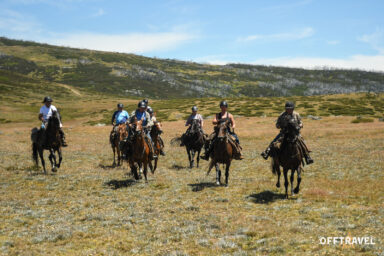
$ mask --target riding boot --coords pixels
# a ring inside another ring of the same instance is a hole
[[[314,163],[314,161],[309,154],[305,156],[306,164],[308,165]]]
[[[261,153],[261,155],[266,161],[270,155],[270,151],[271,149],[269,146],[265,151]]]
[[[59,132],[60,134],[62,147],[67,147],[68,145],[66,142],[64,133],[60,127]]]
[[[160,155],[165,156],[166,155],[163,149],[160,150]]]
[[[209,147],[205,147],[205,151],[203,155],[199,157],[202,158],[200,159],[207,160],[208,162],[210,154],[212,151],[213,146],[213,142],[212,141],[209,145]]]

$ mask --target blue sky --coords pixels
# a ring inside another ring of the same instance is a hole
[[[336,1],[320,0],[295,0],[289,1],[267,0],[263,1],[251,0],[228,1],[224,0],[193,0],[189,1],[177,0],[152,1],[148,0],[137,1],[99,0],[0,0],[0,36],[18,39],[30,40],[58,45],[100,50],[133,53],[151,57],[167,58],[216,64],[244,63],[313,68],[322,67],[353,68],[384,71],[384,1],[366,0],[340,0]]]

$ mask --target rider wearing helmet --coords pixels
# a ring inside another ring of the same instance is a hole
[[[148,143],[151,153],[152,158],[158,158],[153,149],[154,145],[150,135],[150,129],[153,125],[152,119],[150,118],[150,114],[146,111],[147,107],[146,103],[144,101],[140,101],[138,104],[138,108],[134,111],[131,114],[131,116],[130,123],[134,122],[133,121],[134,116],[138,120],[143,120],[142,124],[147,138],[148,138],[150,143]]]
[[[45,96],[43,101],[44,105],[40,108],[38,119],[43,122],[42,123],[41,128],[44,129],[45,129],[46,124],[48,123],[48,120],[52,115],[55,110],[58,114],[58,115],[60,122],[60,126],[59,131],[61,139],[62,145],[63,147],[67,147],[68,146],[65,140],[65,135],[62,129],[62,125],[61,118],[57,109],[52,103],[53,101],[51,97],[47,96]]]
[[[200,125],[200,129],[203,134],[204,134],[203,127],[204,123],[203,118],[200,114],[196,113],[198,112],[198,110],[197,106],[193,106],[191,110],[192,110],[192,112],[190,116],[188,118],[185,124],[185,126],[189,126],[188,127],[187,131],[183,134],[181,138],[181,142],[180,146],[184,146],[184,140],[186,135],[189,131],[193,120],[195,119],[199,121]]]
[[[287,126],[288,120],[293,120],[298,126],[301,130],[303,128],[303,124],[301,120],[301,118],[298,112],[294,111],[295,106],[293,102],[286,102],[285,107],[285,112],[281,113],[276,122],[276,128],[281,130],[280,131],[278,135],[277,135],[264,152],[261,153],[261,155],[264,159],[268,159],[270,155],[271,148],[275,142],[279,141],[281,142],[283,137],[286,126]],[[307,164],[311,164],[315,161],[311,158],[309,154],[310,150],[305,146],[305,148],[304,152],[305,156],[304,156]],[[304,141],[300,135],[299,137],[302,141],[304,145],[305,145]]]
[[[220,104],[221,112],[216,114],[215,117],[212,122],[214,126],[215,125],[220,124],[218,123],[229,121],[229,125],[228,130],[229,134],[233,136],[237,145],[235,146],[237,147],[235,151],[237,151],[234,157],[238,160],[242,160],[243,158],[241,151],[241,149],[239,139],[237,135],[234,131],[234,130],[236,126],[235,121],[233,115],[228,112],[227,113],[228,103],[225,101],[221,101]],[[205,146],[205,153],[201,158],[205,160],[208,160],[211,152],[212,152],[214,143],[213,143],[217,135],[216,128],[215,130],[209,137]]]

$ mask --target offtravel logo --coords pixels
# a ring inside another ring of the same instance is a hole
[[[345,237],[320,237],[319,242],[322,245],[339,245],[343,247],[353,247],[356,245],[375,245],[374,237],[366,236],[360,237],[352,236],[347,236]]]

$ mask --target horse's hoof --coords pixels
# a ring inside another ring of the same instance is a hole
[[[280,187],[280,183],[276,183],[276,187],[279,188]]]
[[[57,168],[55,166],[53,169],[52,167],[52,172],[57,172]]]
[[[218,181],[216,181],[216,185],[219,186],[222,184]]]
[[[295,188],[294,191],[295,194],[298,194],[300,190],[299,188]]]

